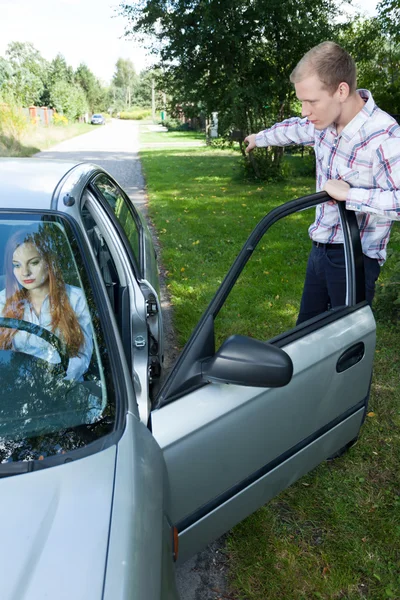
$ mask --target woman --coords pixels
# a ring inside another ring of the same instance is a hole
[[[58,227],[40,224],[36,230],[19,230],[9,238],[5,251],[6,288],[0,292],[0,316],[28,321],[51,331],[65,343],[69,354],[69,361],[66,379],[81,380],[89,365],[93,348],[92,333],[90,317],[84,294],[80,288],[66,284],[55,254],[54,240],[59,232]],[[33,355],[52,363],[60,363],[60,358],[55,348],[36,335],[13,329],[0,328],[0,349],[11,349]],[[59,255],[62,249],[56,248]]]

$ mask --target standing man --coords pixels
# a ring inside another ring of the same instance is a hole
[[[346,209],[356,211],[364,258],[367,301],[371,306],[380,267],[385,261],[392,220],[400,220],[400,127],[392,117],[377,107],[369,91],[356,88],[356,66],[350,55],[335,42],[323,42],[306,53],[291,74],[290,79],[295,86],[296,94],[302,105],[302,118],[290,118],[263,131],[245,137],[248,153],[256,147],[279,146],[298,144],[313,146],[316,157],[316,191],[325,190],[334,200],[346,203]],[[345,304],[346,280],[343,239],[337,203],[330,201],[316,206],[316,217],[308,232],[313,244],[309,258],[298,320],[298,324],[331,308]]]

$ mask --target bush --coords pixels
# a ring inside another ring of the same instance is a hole
[[[245,172],[247,178],[252,179],[257,179],[270,182],[281,181],[289,178],[292,172],[291,166],[288,162],[283,160],[283,148],[277,147],[272,148],[257,148],[247,155],[243,157],[243,164]]]
[[[68,119],[65,115],[54,112],[53,115],[53,124],[57,126],[64,126],[68,125]]]
[[[177,119],[170,117],[159,122],[159,124],[164,126],[170,131],[186,131],[188,130],[188,126]]]
[[[290,165],[293,171],[293,176],[308,177],[315,177],[316,171],[315,154],[313,149],[309,148],[304,148],[302,156],[294,155],[285,148],[285,156],[284,160]]]
[[[209,142],[210,147],[223,150],[226,149],[239,149],[233,140],[229,138],[225,137],[219,137],[215,138],[209,138],[208,144]]]
[[[128,112],[129,111],[123,111],[119,113],[119,118],[125,120],[141,120],[146,119],[151,117],[152,113],[151,109],[135,109]]]
[[[77,84],[71,84],[65,81],[60,80],[54,84],[51,90],[50,95],[51,104],[57,112],[63,114],[71,121],[78,119],[88,111],[87,99],[83,88]]]
[[[28,128],[28,122],[26,117],[21,108],[10,102],[6,104],[0,104],[0,135],[19,141],[22,135]]]

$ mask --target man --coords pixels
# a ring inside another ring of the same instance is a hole
[[[335,201],[346,203],[346,209],[356,211],[364,257],[367,302],[371,305],[380,268],[385,261],[392,220],[400,220],[400,127],[394,119],[377,107],[369,91],[356,89],[356,68],[353,59],[343,48],[332,42],[323,42],[309,51],[299,62],[290,77],[302,106],[302,118],[290,118],[263,131],[245,137],[248,153],[256,147],[279,146],[298,144],[314,146],[316,158],[316,181],[317,191],[325,190]],[[309,258],[298,320],[298,324],[327,310],[345,304],[346,283],[343,240],[337,203],[330,201],[317,206],[315,220],[308,230],[313,245]]]

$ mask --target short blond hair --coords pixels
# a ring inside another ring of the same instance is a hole
[[[354,61],[350,55],[342,47],[335,43],[330,41],[326,41],[314,47],[304,55],[290,75],[290,81],[293,83],[298,83],[310,75],[316,74],[322,83],[325,89],[331,94],[335,92],[341,82],[346,82],[349,86],[351,94],[355,92],[357,83],[356,66]]]

